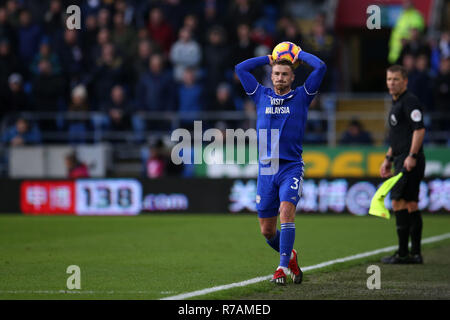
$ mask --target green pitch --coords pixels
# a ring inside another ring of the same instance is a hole
[[[278,254],[267,245],[260,234],[256,215],[169,215],[163,214],[132,217],[29,217],[18,215],[0,216],[0,299],[158,299],[183,293],[241,281],[273,273],[279,261]],[[395,219],[387,220],[369,216],[363,217],[333,215],[315,216],[298,214],[296,224],[296,236],[295,247],[299,252],[300,266],[308,266],[327,261],[396,244]],[[438,216],[424,215],[424,238],[450,232],[450,216]],[[65,272],[69,265],[78,265],[81,271],[81,290],[68,290],[66,285],[69,275]],[[271,290],[271,286],[265,282],[239,289],[238,294],[242,295]],[[226,299],[235,298],[236,288],[208,297]],[[340,270],[343,265],[334,265],[329,270]],[[361,259],[345,265],[361,263]]]

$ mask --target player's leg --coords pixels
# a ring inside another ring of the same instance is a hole
[[[281,204],[280,205],[280,223],[281,227],[280,242],[280,266],[284,268],[288,266],[295,239],[295,217],[296,207],[302,193],[303,175],[303,163],[290,163],[283,171],[279,178],[279,195]]]
[[[283,170],[279,177],[280,214],[280,223],[281,227],[280,236],[280,262],[277,271],[282,270],[284,274],[290,273],[294,282],[297,283],[301,283],[303,274],[298,265],[297,257],[297,253],[293,248],[295,240],[295,217],[296,207],[301,195],[303,176],[303,165],[299,163],[289,163]]]
[[[286,201],[282,201],[280,207],[280,223],[281,227],[280,238],[280,262],[279,267],[288,268],[289,263],[295,240],[295,215],[296,207],[290,202]]]
[[[299,266],[298,261],[298,256],[297,251],[293,248],[295,240],[295,218],[296,206],[292,202],[282,201],[280,208],[280,219],[281,227],[282,231],[280,237],[280,266],[284,266],[287,259],[288,261],[288,268],[292,279],[294,283],[299,284],[302,282],[303,277],[303,273]]]
[[[274,250],[279,251],[279,236],[280,232],[276,229],[279,209],[279,200],[276,186],[274,185],[272,176],[259,175],[257,183],[257,188],[256,207],[258,215],[261,233],[265,237],[266,241]]]
[[[268,206],[269,204],[264,201],[263,205],[257,201],[258,216],[260,225],[261,232],[266,239],[266,241],[275,251],[280,251],[280,240],[281,232],[277,230],[278,208],[264,209],[264,205]],[[271,280],[272,281],[278,284],[286,284],[286,274],[277,270]]]
[[[276,215],[271,217],[265,218],[259,218],[259,221],[261,233],[265,238],[267,243],[276,251],[279,252],[280,248],[280,232],[277,228],[277,222],[278,216]]]
[[[283,285],[286,284],[287,276],[290,273],[289,268],[289,263],[293,249],[293,246],[295,238],[295,226],[294,222],[295,214],[295,206],[289,202],[283,201],[280,205],[280,219],[281,229],[279,238],[279,242],[280,262],[278,267],[271,281],[275,283]]]

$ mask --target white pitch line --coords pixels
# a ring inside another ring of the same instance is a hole
[[[215,292],[237,287],[242,287],[264,281],[270,279],[273,275],[268,275],[266,276],[258,277],[243,281],[214,287],[181,294],[173,296],[166,297],[159,300],[182,300]],[[317,269],[332,265],[362,258],[370,256],[380,254],[378,253],[388,252],[396,249],[399,246],[390,246],[384,248],[357,254],[324,262],[314,265],[302,268],[304,272]],[[422,240],[422,244],[432,243],[444,240],[450,238],[450,233],[440,235],[427,238]]]

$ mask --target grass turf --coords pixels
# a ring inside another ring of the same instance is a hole
[[[285,287],[275,286],[264,291],[255,291],[246,295],[236,296],[236,299],[255,300],[289,300],[293,299],[304,300],[333,300],[337,299],[352,300],[395,300],[399,299],[404,300],[438,300],[442,299],[450,300],[450,241],[446,240],[438,243],[429,244],[424,247],[423,254],[426,262],[422,265],[387,265],[380,263],[379,258],[375,257],[370,258],[371,262],[362,262],[352,266],[331,271],[319,271],[311,274],[305,273],[304,280],[301,285],[289,284]],[[377,265],[380,269],[380,289],[369,290],[366,283],[369,276],[366,269],[371,265]]]
[[[0,216],[0,299],[156,299],[271,274],[278,263],[278,254],[267,245],[260,234],[256,215],[169,215],[163,214],[132,217],[30,217],[18,215]],[[296,239],[295,246],[300,252],[301,265],[306,266],[396,244],[395,221],[376,218],[334,215],[313,216],[309,215],[298,215],[296,223]],[[423,238],[450,232],[450,216],[424,216]],[[266,282],[242,288],[223,291],[206,297],[214,299],[228,299],[259,292],[266,292],[273,290]],[[78,265],[81,269],[81,290],[68,291],[66,285],[67,277],[66,270],[69,265]],[[327,267],[327,271],[339,271],[344,265]],[[344,263],[348,265],[362,263],[356,261]]]

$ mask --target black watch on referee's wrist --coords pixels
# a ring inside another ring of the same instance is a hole
[[[409,156],[415,158],[413,159],[417,159],[417,155],[418,157],[417,153],[409,153]]]

